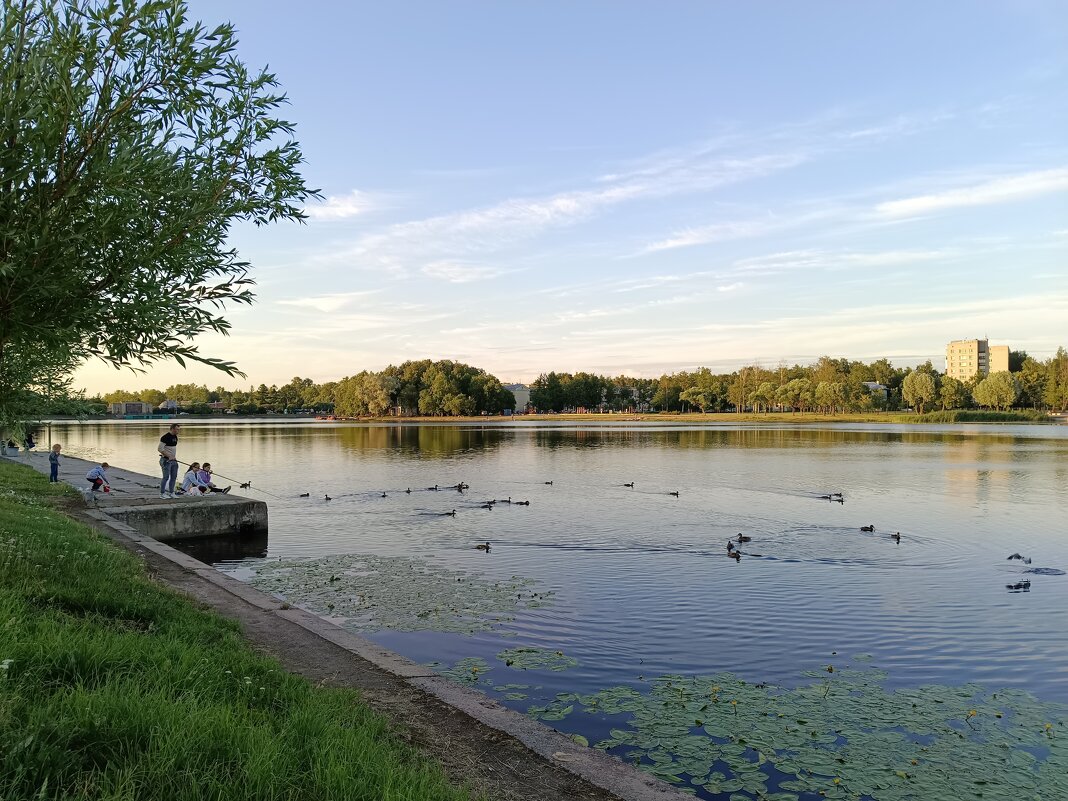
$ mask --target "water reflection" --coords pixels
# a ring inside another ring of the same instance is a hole
[[[189,538],[167,542],[173,547],[209,565],[215,565],[240,561],[246,559],[261,559],[267,556],[268,548],[268,533],[262,533],[234,536]]]
[[[973,681],[1023,688],[1050,698],[1068,699],[1068,479],[1068,429],[1012,427],[981,430],[850,426],[481,425],[187,424],[183,426],[178,458],[211,462],[220,474],[254,482],[247,494],[268,500],[271,542],[190,542],[192,551],[227,570],[243,560],[246,573],[263,559],[359,554],[424,557],[431,564],[501,581],[520,575],[555,593],[553,607],[524,613],[501,640],[380,634],[413,659],[449,661],[531,643],[564,652],[581,662],[544,691],[593,690],[642,675],[730,670],[756,681],[791,681],[799,664],[819,664],[830,652],[871,653],[899,686]],[[53,427],[53,435],[73,456],[82,452],[155,475],[159,423]],[[741,532],[752,538],[738,564],[726,556],[726,541]],[[482,501],[512,497],[531,505],[497,504],[491,511],[480,508]],[[426,491],[461,481],[472,486],[468,493]],[[1017,550],[1034,559],[1031,567],[1005,558]],[[827,502],[831,492],[843,492],[845,504]],[[490,554],[475,551],[478,542],[492,542]]]

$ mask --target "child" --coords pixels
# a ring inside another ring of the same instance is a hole
[[[61,444],[54,444],[49,454],[50,474],[49,482],[54,483],[58,483],[58,473],[60,460]]]
[[[89,470],[86,475],[86,479],[90,481],[92,486],[89,489],[90,496],[97,491],[103,486],[105,492],[110,492],[110,485],[105,471],[109,468],[108,462],[104,462],[99,465]]]
[[[200,467],[199,463],[195,462],[190,464],[185,474],[180,488],[177,494],[189,495],[199,497],[208,491],[208,487],[203,484],[200,480],[198,474]]]
[[[212,472],[210,463],[204,463],[197,475],[200,483],[207,487],[210,492],[215,492],[224,494],[229,493],[231,486],[224,488],[220,488],[215,485],[212,480]]]

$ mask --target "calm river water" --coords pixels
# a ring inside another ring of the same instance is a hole
[[[1025,689],[1043,701],[1068,702],[1068,575],[1068,515],[1068,427],[759,426],[582,425],[515,422],[499,425],[183,424],[179,458],[212,462],[217,471],[252,484],[270,504],[268,542],[190,551],[245,579],[264,561],[352,553],[410,557],[495,580],[528,577],[535,591],[556,593],[545,607],[520,611],[504,626],[474,634],[380,631],[369,636],[415,660],[448,665],[472,656],[494,665],[497,652],[519,646],[560,651],[578,662],[567,671],[527,671],[525,698],[504,701],[522,712],[563,692],[590,692],[619,685],[643,689],[653,676],[730,673],[745,681],[795,685],[803,672],[864,652],[884,672],[888,688],[965,684]],[[156,474],[155,448],[161,423],[52,425],[51,436],[69,452]],[[524,681],[497,661],[494,680],[481,688],[499,697],[492,684]],[[726,542],[741,531],[750,538],[739,561],[727,557]],[[580,720],[557,727],[601,736],[596,723]],[[531,503],[479,508],[483,500],[509,498]],[[467,493],[426,489],[460,482],[471,485]],[[1016,552],[1032,559],[1030,566],[1006,557]],[[818,497],[841,491],[842,505]],[[489,554],[473,548],[489,541]]]

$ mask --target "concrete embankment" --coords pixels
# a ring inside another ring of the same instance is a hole
[[[184,500],[159,500],[157,478],[115,468],[109,469],[116,491],[92,503],[70,509],[72,515],[91,525],[143,559],[151,574],[158,580],[239,623],[247,640],[274,657],[288,670],[320,684],[355,688],[372,708],[388,717],[408,741],[436,757],[453,780],[498,801],[679,801],[693,797],[596,749],[583,747],[565,735],[497,703],[489,697],[436,675],[433,671],[312,614],[259,591],[163,543],[147,532],[157,525],[164,535],[195,536],[184,526],[199,525],[202,532],[219,523],[198,523],[194,512],[219,506],[217,520],[229,520],[241,531],[241,515],[220,511],[227,505],[246,503],[263,505],[262,518],[254,516],[248,525],[266,527],[266,506],[261,502],[227,496]],[[61,477],[81,490],[87,483],[83,478],[92,463],[64,456]],[[7,457],[48,474],[47,453]],[[173,510],[165,514],[175,522],[160,523],[154,516],[166,513],[148,509]]]
[[[200,497],[185,496],[174,499],[159,498],[159,478],[111,466],[108,471],[112,492],[97,492],[88,503],[96,509],[114,519],[125,523],[141,534],[163,542],[188,538],[243,535],[266,533],[268,528],[267,506],[265,502],[232,494],[213,493]],[[89,485],[84,476],[96,463],[63,454],[61,458],[60,480],[82,491]],[[48,474],[48,453],[30,453],[8,458]]]

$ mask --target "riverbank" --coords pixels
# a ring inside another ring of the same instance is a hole
[[[535,722],[298,609],[291,608],[122,525],[107,523],[99,533],[68,518],[90,519],[81,499],[20,465],[0,461],[0,611],[9,622],[0,633],[0,799],[52,797],[187,799],[456,799],[610,801],[681,797],[675,790],[596,751],[581,746]]]
[[[257,655],[241,638],[237,625],[204,611],[150,581],[138,560],[51,508],[54,502],[83,503],[64,485],[47,485],[44,478],[16,465],[0,464],[0,614],[6,622],[0,634],[0,797],[7,799],[39,797],[222,799],[306,797],[328,799],[471,799],[470,793],[449,783],[440,767],[409,747],[350,690],[318,688],[284,671],[276,661]]]

